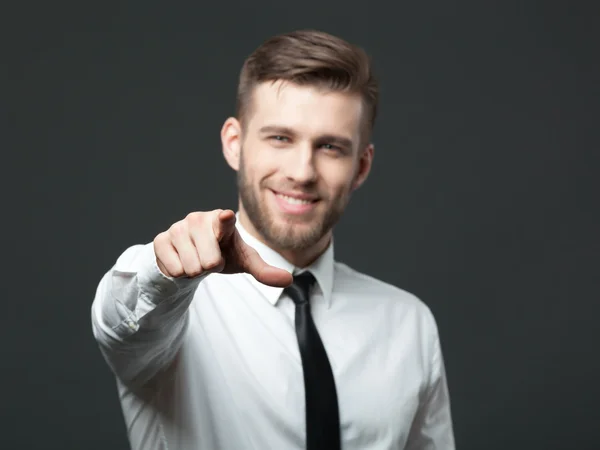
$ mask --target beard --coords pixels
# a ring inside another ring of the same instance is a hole
[[[241,203],[250,221],[256,230],[270,246],[276,249],[288,251],[301,251],[314,246],[331,230],[341,217],[349,200],[349,195],[342,195],[331,202],[325,209],[325,213],[320,213],[316,210],[307,218],[295,218],[291,217],[283,224],[277,223],[267,205],[260,200],[260,189],[267,189],[260,185],[253,187],[253,181],[248,175],[244,162],[243,150],[240,155],[240,166],[237,172],[237,185]],[[304,185],[302,191],[309,193],[315,193],[317,186],[313,185]],[[321,202],[327,201],[323,196],[319,196]]]

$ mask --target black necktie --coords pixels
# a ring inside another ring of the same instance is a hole
[[[335,450],[340,449],[340,429],[337,396],[335,382],[330,364],[324,347],[311,315],[309,299],[309,290],[315,279],[311,273],[305,272],[300,275],[294,277],[294,283],[285,290],[295,303],[295,326],[303,368],[305,390],[306,412],[306,434],[307,450]]]

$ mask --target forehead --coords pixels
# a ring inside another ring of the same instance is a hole
[[[343,133],[354,139],[360,132],[363,109],[363,104],[359,95],[341,92],[328,91],[311,86],[301,86],[287,82],[272,82],[262,83],[255,87],[251,100],[252,104],[248,124],[250,129],[258,129],[266,125],[274,124],[291,128],[301,133],[311,134],[332,133]]]

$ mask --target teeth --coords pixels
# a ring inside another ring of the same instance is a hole
[[[277,196],[283,199],[287,202],[291,204],[298,204],[296,205],[304,204],[308,204],[313,203],[309,200],[307,200],[299,199],[280,194],[277,194]]]

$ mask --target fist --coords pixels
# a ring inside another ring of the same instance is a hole
[[[245,243],[235,228],[236,219],[234,211],[217,209],[209,212],[194,212],[189,214],[182,220],[175,223],[167,230],[157,235],[153,242],[158,267],[166,275],[174,278],[185,277],[193,278],[205,273],[217,272],[229,274],[238,273],[249,273],[262,283],[277,287],[287,287],[292,283],[293,277],[289,272],[269,265],[260,257],[256,251]]]

